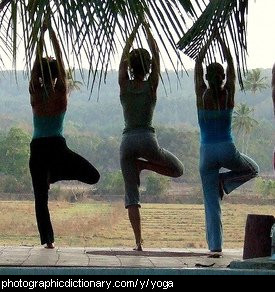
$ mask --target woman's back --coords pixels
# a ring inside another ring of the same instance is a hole
[[[217,110],[198,109],[198,120],[200,128],[201,138],[201,144],[207,144],[225,142],[231,142],[233,141],[231,128],[232,116],[233,109]]]
[[[56,61],[54,58],[50,57],[43,58],[44,39],[45,27],[42,32],[38,43],[36,57],[31,73],[31,77],[29,89],[30,95],[30,100],[33,112],[33,118],[34,130],[33,139],[47,137],[63,136],[63,123],[65,114],[67,107],[67,98],[66,75],[65,68],[63,63],[61,50],[54,31],[51,28],[50,35],[56,56]]]
[[[31,104],[33,111],[34,114],[40,116],[53,116],[61,113],[65,111],[66,111],[67,105],[67,93],[66,88],[65,86],[61,88],[54,88],[49,90],[43,88],[43,85],[40,85],[40,88],[36,88],[34,89],[30,87]]]
[[[136,87],[134,81],[128,80],[124,90],[122,94],[121,92],[120,98],[123,109],[124,119],[125,123],[125,127],[124,132],[127,132],[134,129],[141,128],[152,128],[152,124],[153,114],[156,103],[156,99],[152,95],[152,91],[150,81],[143,81],[140,86]]]
[[[224,87],[218,93],[214,93],[212,89],[206,89],[202,96],[200,104],[198,106],[198,120],[200,128],[201,136],[201,143],[206,144],[224,142],[232,142],[233,140],[231,130],[232,116],[234,104],[227,91]]]
[[[34,124],[33,139],[35,139],[44,137],[63,136],[63,126],[67,105],[67,94],[65,85],[60,88],[55,86],[55,87],[47,90],[42,83],[41,86],[34,88],[30,85],[31,104],[33,112],[33,126]]]
[[[204,89],[206,90],[202,93],[201,97],[198,97],[198,103],[197,105],[198,109],[211,110],[220,110],[233,109],[234,107],[234,97],[226,87],[223,87],[217,91],[215,91],[215,89],[210,88]]]

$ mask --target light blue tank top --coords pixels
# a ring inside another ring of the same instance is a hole
[[[59,136],[63,137],[63,126],[65,114],[65,112],[62,113],[54,116],[39,116],[35,114],[33,116],[33,122],[34,128],[33,135],[33,139],[48,137],[54,137]]]
[[[233,142],[231,127],[233,109],[217,110],[212,110],[198,109],[198,120],[200,128],[201,138],[201,144],[208,144],[224,142]]]

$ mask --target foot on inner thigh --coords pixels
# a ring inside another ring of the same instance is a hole
[[[219,179],[219,191],[220,199],[223,200],[224,194],[224,187],[222,179]]]

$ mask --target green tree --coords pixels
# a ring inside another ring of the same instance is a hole
[[[196,131],[191,131],[184,127],[178,128],[162,127],[158,127],[157,131],[159,144],[164,148],[173,153],[177,156],[184,166],[184,175],[177,180],[188,182],[194,182],[198,181],[199,177],[199,171],[198,167],[199,163],[199,133]]]
[[[249,144],[250,135],[252,130],[258,125],[258,121],[253,118],[252,115],[254,109],[249,107],[245,104],[241,103],[242,104],[238,104],[233,114],[232,128],[236,130],[237,134],[237,135],[241,141],[242,148],[242,152],[247,153]]]
[[[272,159],[271,159],[274,147],[275,141],[275,126],[272,120],[270,121],[260,121],[257,127],[255,127],[251,133],[250,137],[249,156],[254,157],[257,162],[259,166],[262,173],[273,175],[273,170]]]
[[[16,177],[17,179],[21,179],[26,176],[27,173],[29,173],[28,165],[29,157],[29,145],[31,138],[26,132],[19,128],[11,128],[6,137],[2,142],[0,150],[0,163],[3,165],[2,170],[4,174],[12,175]]]
[[[261,91],[268,88],[269,86],[269,84],[267,82],[267,77],[263,76],[262,75],[261,69],[257,68],[258,69],[253,69],[249,71],[248,72],[244,80],[244,89],[248,91],[251,91],[254,95],[257,91]]]
[[[268,180],[259,177],[257,178],[256,178],[254,187],[257,193],[259,193],[264,196],[270,196],[275,197],[275,181],[270,179]]]
[[[146,194],[152,196],[158,196],[158,197],[162,195],[169,189],[171,180],[170,179],[170,178],[152,173],[151,173],[147,175],[145,182],[146,190]]]
[[[105,138],[100,141],[97,145],[95,152],[96,156],[94,161],[95,165],[98,165],[99,169],[104,172],[108,171],[109,172],[113,171],[120,168],[119,163],[119,152],[120,138],[116,137],[108,137],[110,138]]]
[[[105,195],[123,195],[125,191],[124,190],[124,182],[123,177],[121,171],[117,171],[113,172],[108,172],[103,174],[105,175],[102,175],[101,179],[98,185],[98,187],[100,194]]]
[[[26,132],[19,128],[11,128],[4,139],[2,139],[0,146],[0,157],[1,171],[5,176],[1,178],[1,188],[3,192],[16,192],[29,191],[31,188],[31,180],[29,170],[29,145],[31,138]]]
[[[68,68],[70,69],[66,70],[67,86],[69,95],[72,91],[76,90],[80,90],[80,89],[83,84],[81,81],[77,81],[75,78],[75,69],[73,68]]]

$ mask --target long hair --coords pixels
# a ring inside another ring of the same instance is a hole
[[[145,77],[150,71],[151,65],[151,57],[149,53],[146,49],[140,48],[136,49],[134,49],[130,52],[129,57],[129,65],[130,73],[132,78],[136,78],[137,76],[141,76]]]

